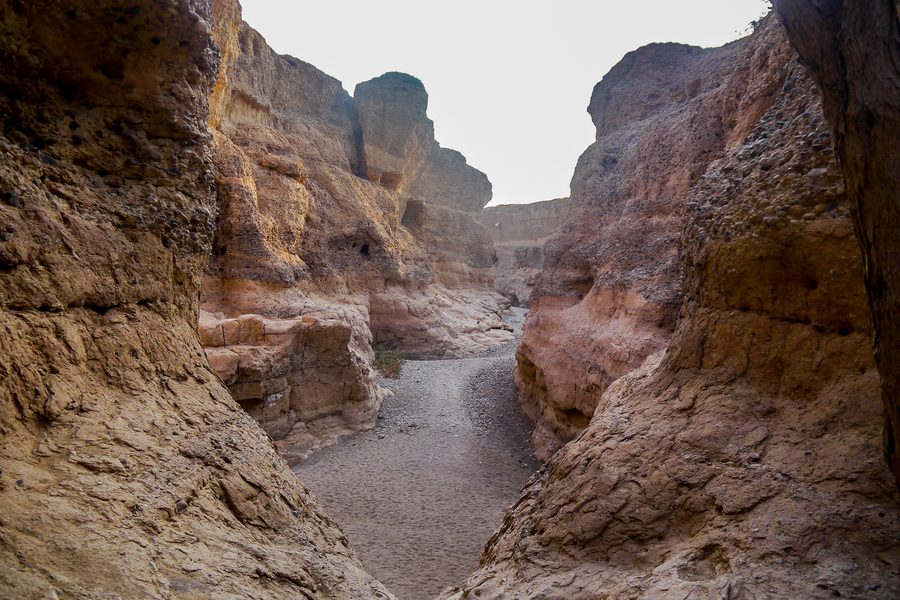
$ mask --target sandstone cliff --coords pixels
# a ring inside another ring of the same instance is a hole
[[[574,172],[568,220],[544,246],[544,271],[533,294],[532,311],[518,353],[517,381],[523,406],[537,422],[533,442],[544,459],[586,427],[603,393],[614,380],[641,366],[648,356],[667,347],[682,301],[677,250],[681,206],[707,166],[745,136],[772,103],[784,80],[789,54],[787,44],[768,29],[756,44],[745,39],[714,50],[670,44],[654,44],[628,54],[595,88],[588,109],[597,128],[597,141],[582,154]]]
[[[526,306],[543,268],[543,246],[554,230],[563,223],[569,203],[569,198],[564,198],[521,205],[504,205],[485,208],[477,219],[490,231],[498,259],[494,267],[494,285],[496,290],[505,296],[516,306]]]
[[[881,422],[879,379],[869,345],[861,259],[840,174],[830,148],[830,137],[815,87],[790,53],[775,22],[771,19],[749,40],[726,47],[728,60],[751,67],[720,93],[746,98],[748,89],[773,91],[761,115],[752,104],[733,113],[744,131],[726,137],[722,156],[710,162],[693,186],[672,201],[679,209],[682,309],[668,348],[651,355],[642,366],[612,383],[601,397],[588,427],[533,477],[486,548],[479,570],[460,588],[445,591],[443,598],[720,598],[760,600],[782,598],[895,598],[900,596],[900,501],[880,452]]]
[[[897,318],[900,308],[900,183],[900,157],[896,145],[900,124],[900,98],[897,93],[900,71],[896,57],[900,54],[900,5],[895,1],[876,3],[846,3],[841,0],[823,0],[815,3],[779,0],[775,6],[788,34],[822,91],[826,115],[836,134],[835,147],[840,157],[854,212],[855,230],[863,249],[867,292],[872,315],[873,343],[881,377],[884,408],[884,450],[886,458],[900,488],[900,323]]]
[[[387,598],[391,596],[364,572],[339,530],[275,453],[267,437],[239,407],[209,367],[197,334],[200,284],[215,231],[215,194],[207,102],[220,58],[212,39],[209,2],[189,0],[118,2],[45,1],[1,3],[0,160],[0,390],[0,598]]]
[[[277,439],[290,435],[287,445],[312,442],[318,436],[350,431],[373,425],[382,394],[374,381],[372,344],[398,349],[410,357],[464,357],[511,338],[498,315],[505,301],[492,290],[493,249],[488,232],[471,216],[490,200],[491,187],[485,175],[468,165],[460,153],[439,147],[426,112],[428,94],[416,78],[393,72],[359,85],[352,99],[337,80],[293,57],[277,55],[241,18],[238,2],[221,0],[214,3],[215,36],[225,56],[211,104],[215,144],[214,160],[219,209],[215,239],[203,287],[201,333],[212,364],[240,403]]]

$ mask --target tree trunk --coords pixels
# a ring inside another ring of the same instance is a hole
[[[900,28],[897,0],[774,0],[774,6],[791,41],[822,92],[826,117],[833,131],[836,151],[845,176],[847,190],[854,208],[855,227],[865,261],[866,284],[871,312],[873,346],[881,377],[885,419],[884,450],[888,464],[900,487]]]

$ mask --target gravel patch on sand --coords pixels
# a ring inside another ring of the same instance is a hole
[[[384,401],[377,428],[351,437],[308,458],[292,468],[336,520],[368,570],[402,600],[431,599],[447,586],[461,583],[477,567],[485,541],[498,529],[507,508],[515,501],[524,483],[540,466],[528,444],[531,424],[517,404],[513,378],[515,343],[509,343],[469,360],[407,361],[399,380],[380,380],[396,394]],[[507,318],[520,334],[524,310],[517,309]]]

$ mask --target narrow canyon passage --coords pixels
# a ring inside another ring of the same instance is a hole
[[[429,361],[407,361],[399,379],[380,381],[396,393],[384,402],[377,428],[349,438],[295,466],[294,471],[336,520],[369,571],[402,600],[432,599],[446,586],[460,583],[477,567],[484,543],[500,525],[506,509],[515,501],[522,486],[540,465],[527,445],[531,424],[517,405],[513,377],[515,340],[472,359]],[[520,336],[525,309],[514,309],[507,319]]]

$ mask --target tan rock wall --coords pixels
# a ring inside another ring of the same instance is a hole
[[[121,2],[71,1],[4,2],[0,7],[2,74],[0,78],[0,190],[0,427],[0,598],[180,598],[391,597],[365,573],[337,527],[277,456],[264,432],[242,411],[209,367],[196,332],[200,283],[213,236],[215,208],[207,98],[213,86],[219,55],[212,41],[208,1]]]
[[[564,222],[570,202],[569,197],[534,203],[503,205],[484,208],[478,218],[491,234],[492,239],[497,246],[542,246],[558,226]]]
[[[234,319],[215,319],[206,313],[200,319],[200,335],[212,368],[229,388],[236,401],[265,428],[273,438],[282,439],[290,433],[296,424],[338,415],[350,430],[357,429],[373,422],[377,416],[377,403],[373,407],[372,398],[380,400],[381,391],[368,373],[372,361],[370,339],[356,340],[351,322],[362,320],[363,316],[332,311],[307,312],[296,319],[278,319],[246,314]],[[364,330],[364,322],[355,329]]]
[[[494,268],[494,288],[517,306],[527,306],[532,292],[540,277],[544,258],[543,245],[555,230],[564,222],[570,199],[565,198],[521,205],[504,205],[485,208],[477,219],[491,232],[497,258]]]
[[[433,123],[426,116],[428,97],[422,82],[407,74],[392,72],[357,85],[354,92],[354,106],[358,115],[361,133],[361,146],[364,153],[367,177],[391,189],[397,189],[403,198],[414,198],[424,202],[436,203],[461,211],[476,212],[489,202],[492,194],[491,185],[485,174],[467,165],[465,157],[457,151],[442,148],[435,140]]]
[[[900,7],[895,3],[853,3],[831,0],[814,4],[782,0],[773,4],[790,38],[822,93],[826,116],[835,134],[835,150],[839,156],[854,212],[856,231],[864,256],[866,285],[872,321],[872,339],[881,378],[884,409],[884,454],[900,487],[900,329],[896,316],[900,310],[900,261],[898,193],[900,186],[900,160],[895,141],[900,130],[900,108],[896,91],[900,75],[896,58],[900,45],[896,31]]]
[[[881,418],[879,379],[868,342],[861,258],[817,93],[801,67],[792,60],[772,106],[740,142],[729,146],[724,157],[712,163],[685,199],[681,248],[685,305],[669,346],[608,387],[585,431],[558,452],[529,483],[486,549],[479,570],[460,588],[449,590],[441,597],[518,598],[724,598],[751,599],[852,597],[895,598],[900,592],[900,500],[880,452]],[[781,35],[770,21],[748,50],[769,45]]]
[[[488,233],[467,211],[478,211],[490,198],[490,184],[484,174],[467,165],[461,154],[439,147],[426,114],[427,94],[419,80],[396,72],[360,84],[352,100],[338,81],[296,58],[278,55],[242,20],[237,2],[215,2],[216,37],[226,56],[211,102],[215,135],[214,158],[219,209],[215,241],[201,300],[211,327],[242,319],[260,320],[269,327],[294,329],[291,343],[265,340],[207,349],[233,394],[279,440],[293,432],[310,442],[309,427],[349,432],[374,425],[382,394],[374,380],[372,341],[421,357],[467,356],[510,338],[498,314],[505,302],[492,289],[493,248]],[[325,339],[308,338],[301,319],[329,314]],[[325,418],[328,426],[312,423]]]

